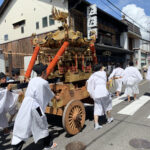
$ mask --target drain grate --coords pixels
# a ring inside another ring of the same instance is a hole
[[[140,139],[134,138],[133,140],[132,138],[129,142],[130,145],[135,148],[148,149],[150,149],[150,141],[148,141],[144,139]]]

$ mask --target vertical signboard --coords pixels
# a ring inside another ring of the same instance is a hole
[[[97,32],[98,34],[97,27],[97,23],[98,25],[97,20],[97,9],[96,4],[92,4],[94,5],[89,5],[91,6],[87,7],[87,31],[88,29],[87,34],[88,39],[90,39],[92,29],[93,30],[94,30],[96,34],[96,38],[97,36]]]

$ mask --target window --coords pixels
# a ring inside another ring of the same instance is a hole
[[[51,17],[53,16],[51,14],[49,17],[49,24],[50,26],[55,24],[55,20]]]
[[[25,20],[22,20],[13,24],[14,29],[15,29],[23,25],[25,25]]]
[[[36,29],[39,29],[39,22],[36,22]]]
[[[4,35],[4,40],[7,41],[8,39],[8,34]]]
[[[21,29],[21,33],[24,33],[24,27],[22,25]]]
[[[48,26],[47,17],[43,17],[45,18],[42,18],[42,23],[43,27],[47,27]]]

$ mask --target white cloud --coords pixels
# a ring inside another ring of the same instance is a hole
[[[138,7],[134,4],[130,4],[128,5],[124,7],[123,7],[122,11],[126,14],[132,18],[141,25],[145,28],[150,31],[150,16],[147,16],[143,8]],[[150,33],[148,33],[141,28],[142,39],[143,38],[149,40]],[[129,19],[127,20],[132,21],[128,18],[125,19]],[[132,22],[133,24],[133,21]]]

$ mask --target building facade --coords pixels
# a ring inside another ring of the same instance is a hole
[[[76,0],[78,1],[70,0],[25,0],[27,1],[19,0],[5,0],[2,5],[0,9],[0,47],[3,51],[5,59],[5,64],[6,72],[11,73],[12,68],[20,68],[23,74],[28,62],[30,61],[24,58],[30,58],[33,52],[32,42],[32,34],[35,33],[41,39],[45,38],[45,36],[48,32],[57,30],[62,24],[58,21],[54,21],[52,17],[52,10],[53,6],[62,11],[69,12],[69,17],[68,22],[71,28],[77,31],[82,32],[84,37],[87,37],[87,7],[91,5],[90,3],[85,0]],[[134,52],[133,49],[131,40],[129,37],[128,28],[128,24],[117,19],[109,14],[98,8],[97,18],[98,22],[97,29],[98,27],[98,36],[97,40],[95,44],[97,55],[99,63],[103,63],[104,65],[108,65],[108,63],[116,64],[118,62],[126,66],[127,62],[131,59]]]
[[[61,27],[61,23],[57,21],[54,21],[52,17],[52,9],[54,5],[57,9],[67,12],[68,12],[68,3],[64,0],[31,0],[4,0],[4,1],[0,9],[0,47],[3,51],[5,57],[6,63],[6,72],[10,72],[11,74],[11,69],[14,68],[20,68],[23,73],[24,65],[24,56],[31,56],[33,52],[33,49],[31,41],[32,39],[31,35],[34,33],[40,38],[44,38],[46,33],[50,32],[51,31],[57,30],[60,25]]]
[[[126,56],[128,55],[130,56],[132,52],[130,50],[129,52],[128,46],[127,35],[128,27],[126,24],[107,13],[102,10],[98,8],[97,13],[98,26],[97,24],[98,32],[98,36],[97,40],[95,44],[97,55],[99,63],[103,63],[104,65],[108,65],[106,64],[111,63],[116,64],[117,62],[121,63],[125,65],[124,63],[128,61],[126,60],[131,58]],[[70,0],[69,3],[70,20],[70,24],[73,29],[77,31],[78,30],[82,32],[84,36],[87,36],[87,7],[91,5],[89,2],[85,1],[80,1],[76,6],[74,0]]]
[[[140,31],[140,28],[135,25],[129,21],[127,20],[123,17],[123,22],[127,24],[128,26],[127,41],[128,49],[132,51],[133,51],[133,53],[132,57],[134,61],[135,64],[140,71],[143,67],[144,66],[148,66],[148,64],[150,61],[149,52],[150,54],[150,42],[147,40],[143,39]]]
[[[5,72],[5,62],[4,55],[2,49],[0,49],[0,72]]]
[[[140,45],[141,59],[141,68],[146,65],[148,67],[149,64],[150,66],[150,41],[143,39],[140,40]]]

